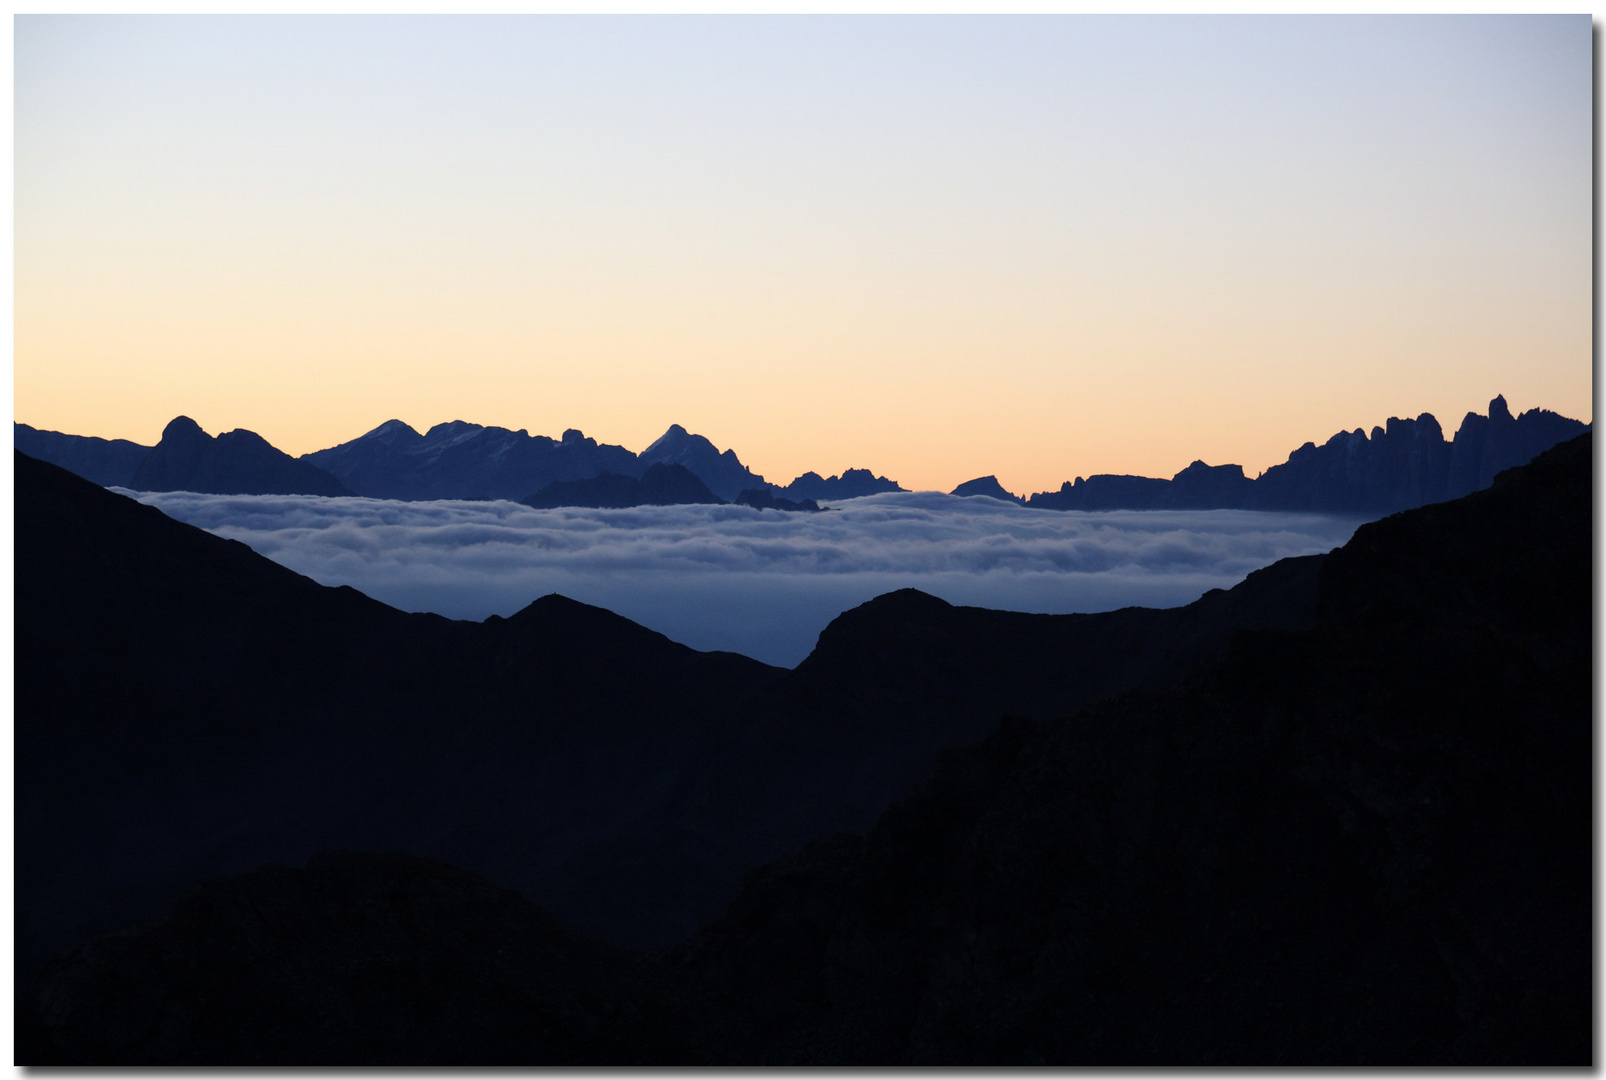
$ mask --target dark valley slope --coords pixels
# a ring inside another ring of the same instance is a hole
[[[1587,436],[1499,478],[1491,490],[1369,524],[1323,563],[1315,628],[1244,636],[1227,655],[1167,691],[1128,694],[1051,724],[1010,723],[974,750],[958,752],[865,836],[831,837],[755,874],[727,915],[660,963],[691,1009],[708,1059],[732,1062],[1141,1065],[1588,1064],[1592,1055],[1591,461]]]
[[[164,922],[91,943],[55,962],[19,1005],[20,1058],[34,1063],[584,1063],[1039,1065],[1587,1064],[1591,1059],[1591,469],[1587,437],[1501,476],[1491,490],[1368,525],[1317,568],[1314,625],[1254,631],[1168,687],[1108,698],[1059,721],[1008,720],[977,746],[955,751],[865,834],[829,836],[752,874],[725,915],[672,951],[636,960],[577,937],[528,904],[439,864],[395,856],[329,855],[300,870],[272,867],[198,890]],[[880,647],[859,653],[876,670],[937,658],[919,596],[877,600]]]
[[[396,611],[347,588],[324,588],[250,551],[20,454],[16,466],[16,893],[19,972],[87,935],[153,917],[194,881],[276,860],[297,861],[328,847],[398,849],[447,858],[540,897],[572,889],[565,862],[618,834],[636,835],[665,787],[703,745],[729,703],[776,679],[782,672],[734,654],[696,652],[608,612],[549,595],[510,618],[467,623]],[[667,911],[672,929],[658,929],[653,898],[643,897],[629,929],[649,938],[681,933],[682,911]]]
[[[789,674],[731,654],[699,654],[615,615],[551,595],[512,617],[475,624],[395,611],[348,589],[326,589],[254,553],[18,454],[16,645],[17,885],[19,972],[77,940],[156,915],[189,884],[273,860],[297,862],[326,847],[393,849],[448,859],[520,890],[583,930],[636,946],[666,946],[721,910],[747,869],[827,830],[864,827],[933,764],[937,748],[975,741],[1007,710],[1043,718],[1205,660],[1241,626],[1297,624],[1310,618],[1316,559],[1293,562],[1180,609],[1047,617],[953,607],[918,593],[891,594],[838,618],[808,661]]]

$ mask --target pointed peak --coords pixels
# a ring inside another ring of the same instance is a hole
[[[672,454],[695,448],[700,451],[705,445],[710,452],[717,453],[717,449],[705,437],[691,433],[684,427],[678,424],[672,424],[664,434],[643,451],[643,455],[655,456],[659,454]]]
[[[408,424],[398,419],[390,419],[364,434],[361,438],[393,437],[398,435],[419,437],[419,433]]]
[[[1498,395],[1490,402],[1488,415],[1491,420],[1499,419],[1504,420],[1509,420],[1513,419],[1503,395]]]

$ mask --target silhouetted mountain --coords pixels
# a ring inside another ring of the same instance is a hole
[[[220,494],[303,494],[337,496],[354,494],[336,479],[315,466],[286,455],[255,433],[240,428],[211,438],[189,417],[179,416],[167,425],[160,441],[140,462],[128,486],[143,491],[189,491]]]
[[[1491,490],[1366,525],[1334,555],[1273,566],[1255,583],[1293,625],[1250,632],[1172,685],[1108,698],[1061,720],[1008,719],[977,746],[944,753],[939,768],[863,835],[832,835],[753,873],[725,915],[675,949],[640,966],[575,937],[483,883],[417,860],[345,856],[205,887],[164,923],[94,942],[53,964],[38,990],[19,998],[19,1056],[30,1063],[315,1063],[354,1045],[368,1061],[484,1061],[475,1040],[528,1064],[548,1061],[779,1064],[1043,1065],[1586,1064],[1592,1055],[1591,488],[1587,437],[1499,477]],[[773,700],[798,679],[872,680],[840,729],[863,731],[863,716],[899,706],[898,671],[953,681],[948,660],[971,616],[908,590],[858,608],[799,670],[760,694]],[[1205,598],[1219,606],[1252,601],[1244,587]],[[837,738],[828,723],[806,732],[816,742]],[[1030,617],[988,612],[997,627]]]
[[[169,1065],[419,1065],[514,1065],[535,1061],[572,1065],[673,1063],[688,1056],[669,1005],[648,995],[628,953],[575,933],[515,893],[439,861],[395,854],[331,853],[312,858],[304,870],[269,864],[239,878],[207,884],[179,903],[170,919],[101,941],[56,968],[71,980],[46,1022],[24,1011],[17,1044],[26,1058],[44,1043],[57,1059],[95,1065],[159,1062]],[[95,999],[120,995],[106,984],[138,971],[165,992],[126,1002],[122,1021],[109,1029]]]
[[[724,709],[782,673],[736,654],[696,652],[611,613],[552,595],[509,618],[467,623],[396,611],[347,588],[325,588],[250,551],[18,453],[16,469],[15,728],[18,973],[76,940],[154,917],[194,882],[333,848],[399,850],[445,858],[519,889],[577,923],[595,910],[616,936],[669,941],[691,929],[684,898],[628,893],[589,866],[651,867],[658,853],[629,848],[668,782],[723,724]]]
[[[514,617],[471,624],[397,612],[348,589],[326,589],[230,543],[18,454],[16,647],[17,899],[20,972],[69,943],[155,915],[192,882],[333,848],[399,850],[449,859],[519,889],[583,930],[633,945],[666,946],[721,910],[746,869],[830,828],[863,827],[934,762],[937,748],[980,738],[1003,707],[1047,717],[1211,654],[1237,626],[1286,620],[1286,600],[1260,600],[1262,577],[1178,611],[1042,617],[951,607],[928,597],[934,625],[896,616],[915,641],[930,641],[940,678],[916,662],[891,662],[880,621],[850,612],[823,636],[821,658],[786,676],[786,691],[757,695],[783,673],[738,656],[696,653],[609,613],[549,596]],[[1043,641],[1093,652],[1069,661]]]
[[[813,499],[805,499],[798,501],[773,495],[768,489],[743,490],[734,501],[738,504],[750,506],[759,509],[774,509],[791,512],[820,512],[821,509]]]
[[[1591,1059],[1591,443],[1584,437],[1497,479],[1493,489],[1367,525],[1322,565],[1318,625],[1304,632],[1257,634],[1168,692],[1128,694],[1052,724],[1009,723],[976,749],[950,754],[936,774],[863,836],[830,837],[754,875],[729,913],[664,962],[715,1062],[966,1064],[1583,1064]]]
[[[656,462],[682,465],[698,476],[715,495],[726,501],[733,501],[742,490],[768,488],[763,477],[753,473],[740,463],[733,449],[721,452],[705,437],[690,433],[682,426],[674,423],[663,435],[638,456],[643,466]]]
[[[1489,417],[1468,413],[1451,443],[1445,443],[1438,420],[1426,412],[1415,420],[1390,418],[1385,427],[1337,433],[1321,447],[1309,442],[1293,452],[1286,463],[1271,468],[1251,482],[1236,465],[1210,467],[1198,460],[1170,480],[1100,475],[1065,483],[1058,492],[1033,494],[1029,506],[1063,510],[1146,509],[1249,509],[1381,515],[1458,497],[1487,486],[1499,471],[1525,463],[1541,452],[1588,429],[1587,425],[1538,408],[1513,418],[1502,396],[1491,401]]]
[[[639,479],[606,472],[588,479],[571,481],[555,481],[520,501],[535,508],[550,508],[568,506],[606,508],[623,508],[645,505],[720,504],[725,501],[715,496],[701,480],[688,469],[680,465],[656,463],[647,468]]]
[[[1087,478],[1077,477],[1074,482],[1064,482],[1058,492],[1033,494],[1027,500],[1027,505],[1036,508],[1067,510],[1154,509],[1163,507],[1171,482],[1161,479],[1126,475],[1098,474]]]
[[[639,478],[643,470],[635,454],[619,446],[599,444],[576,429],[566,430],[560,439],[457,421],[435,425],[423,436],[400,420],[390,420],[355,440],[304,456],[364,496],[409,500],[446,499],[521,499],[551,482],[587,479],[605,471]]]
[[[1024,499],[1005,490],[993,474],[961,483],[950,494],[961,497],[976,496],[984,496],[1017,503],[1024,503]]]
[[[956,606],[911,588],[884,595],[833,619],[806,660],[740,710],[742,720],[682,782],[660,811],[665,833],[657,842],[666,849],[694,840],[713,867],[745,868],[767,861],[828,832],[863,830],[934,766],[938,748],[966,746],[984,737],[1005,713],[1044,720],[1138,685],[1160,685],[1218,654],[1240,630],[1307,626],[1314,617],[1316,574],[1321,555],[1282,561],[1253,574],[1232,590],[1212,590],[1192,604],[1173,609],[1130,608],[1094,614],[1041,615]]]
[[[859,497],[879,493],[905,490],[897,482],[873,474],[870,470],[849,468],[840,475],[823,479],[813,471],[806,472],[784,487],[775,489],[777,494],[793,499],[835,500]]]
[[[1254,482],[1248,479],[1239,465],[1208,466],[1202,461],[1196,460],[1172,478],[1165,502],[1166,507],[1181,509],[1235,509],[1250,506],[1253,502]]]
[[[35,429],[24,423],[14,423],[14,448],[33,457],[59,466],[103,486],[131,486],[136,470],[151,448],[126,440],[109,440]]]

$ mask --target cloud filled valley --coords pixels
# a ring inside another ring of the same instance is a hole
[[[827,514],[790,514],[738,506],[649,506],[623,510],[569,508],[538,510],[507,501],[400,502],[362,498],[217,495],[168,492],[135,494],[170,516],[232,539],[327,585],[349,585],[394,606],[468,620],[510,614],[550,591],[610,609],[693,647],[741,652],[772,664],[793,666],[810,651],[820,630],[838,613],[891,590],[912,586],[958,604],[1050,613],[1180,605],[1280,558],[1329,550],[1347,540],[1359,520],[1325,515],[1236,511],[1045,512],[982,497],[959,498],[932,492],[890,493],[843,501]]]

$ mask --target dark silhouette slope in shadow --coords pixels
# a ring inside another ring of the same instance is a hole
[[[138,1064],[348,1063],[1049,1064],[1139,1065],[1582,1064],[1591,1060],[1591,468],[1587,436],[1500,477],[1491,490],[1372,523],[1319,565],[1314,624],[1252,631],[1166,687],[1127,692],[1053,721],[1009,719],[975,747],[945,752],[938,768],[862,835],[834,834],[752,873],[726,914],[670,952],[633,958],[577,937],[532,906],[440,865],[397,856],[342,855],[205,886],[162,923],[94,942],[56,961],[18,1007],[23,1061]],[[879,671],[940,656],[925,628],[943,613],[918,594],[892,594],[860,617],[888,629],[877,655],[832,659],[824,641],[815,667],[862,662]]]
[[[789,673],[732,654],[698,653],[611,613],[550,595],[510,618],[471,623],[395,611],[348,588],[327,589],[230,542],[17,454],[16,702],[18,971],[25,978],[44,957],[95,934],[156,917],[193,882],[336,848],[399,850],[446,859],[520,890],[582,930],[637,947],[663,947],[685,936],[726,906],[745,871],[827,831],[864,828],[934,764],[937,749],[979,740],[1007,710],[1044,719],[1108,694],[1176,674],[1216,653],[1240,627],[1307,623],[1313,611],[1315,558],[1281,565],[1183,608],[1053,617],[954,607],[920,593],[892,594],[839,617],[806,663]]]

